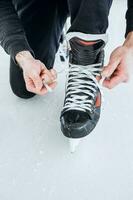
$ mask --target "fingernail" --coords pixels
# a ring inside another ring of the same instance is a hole
[[[106,78],[107,76],[107,72],[103,71],[101,74],[102,77]]]

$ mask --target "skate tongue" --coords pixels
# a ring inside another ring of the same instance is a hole
[[[89,42],[87,46],[87,42],[83,41],[80,39],[76,37],[75,37],[71,39],[70,42],[71,51],[70,52],[70,63],[78,65],[89,65],[97,63],[97,57],[104,45],[104,42],[102,40],[92,41],[94,42]]]

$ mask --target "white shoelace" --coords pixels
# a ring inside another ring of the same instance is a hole
[[[78,110],[86,112],[87,109],[90,112],[92,112],[92,107],[95,96],[96,91],[97,93],[97,89],[98,87],[102,95],[101,86],[101,85],[104,80],[104,78],[102,78],[100,82],[97,81],[96,76],[100,76],[102,69],[100,66],[103,64],[101,63],[97,63],[99,64],[94,64],[85,66],[79,65],[70,64],[70,66],[68,70],[66,85],[66,95],[65,104],[63,108],[63,111],[65,108],[65,111],[72,110]],[[87,97],[91,97],[90,99]]]

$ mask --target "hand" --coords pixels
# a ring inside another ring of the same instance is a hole
[[[106,78],[104,82],[103,81],[103,86],[104,86],[110,89],[114,88],[117,85],[122,82],[126,82],[128,81],[130,76],[133,72],[133,31],[129,32],[123,45],[115,49],[112,54],[111,54],[109,63],[105,68],[102,73],[102,76]]]
[[[54,81],[57,77],[56,71],[54,69],[48,70],[44,64],[41,61],[34,59],[32,55],[28,52],[24,51],[25,52],[20,52],[16,57],[16,59],[18,63],[23,70],[23,74],[26,85],[26,89],[30,92],[40,95],[43,95],[47,93],[48,91],[46,87],[44,86],[43,81],[45,81],[51,89],[54,89],[56,87],[57,83],[57,82]]]
[[[133,51],[132,49],[128,47],[123,45],[115,49],[112,54],[111,54],[109,63],[105,68],[102,73],[102,76],[106,78],[105,79],[103,83],[103,87],[104,86],[110,89],[114,88],[114,87],[123,82],[127,82],[129,79],[130,72],[130,68],[133,68]]]

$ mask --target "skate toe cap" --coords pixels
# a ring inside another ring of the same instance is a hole
[[[96,108],[96,110],[92,116],[91,115],[91,119],[87,114],[81,112],[77,114],[73,112],[73,115],[69,113],[69,116],[68,113],[61,116],[60,120],[61,122],[61,129],[63,133],[66,137],[73,138],[81,138],[86,136],[90,133],[92,132],[92,131],[95,127],[99,119],[100,113],[99,114],[99,109],[97,110]]]

